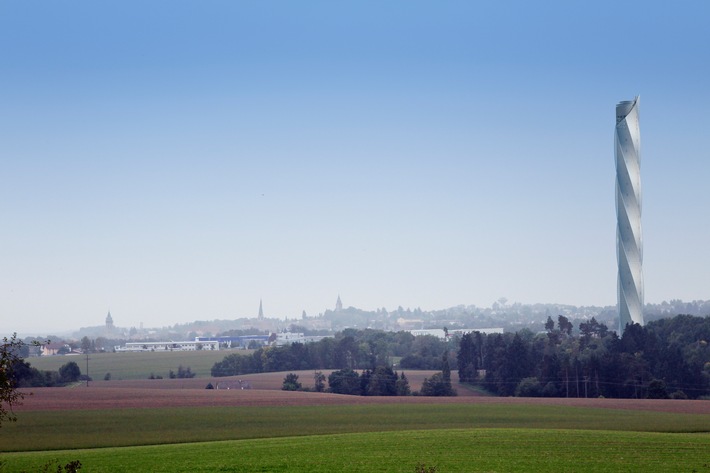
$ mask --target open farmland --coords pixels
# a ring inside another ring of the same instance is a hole
[[[89,387],[35,389],[16,410],[19,422],[4,424],[0,432],[0,461],[5,461],[3,472],[36,471],[53,458],[65,463],[79,459],[88,471],[392,471],[413,472],[418,461],[437,466],[439,473],[477,471],[710,471],[710,439],[710,401],[519,398],[461,396],[452,398],[400,397],[367,397],[278,390],[285,373],[249,375],[250,382],[262,389],[204,390],[207,379],[139,380],[94,383]],[[431,374],[406,372],[411,379]],[[313,373],[301,372],[304,382]]]
[[[247,350],[222,350],[216,351],[201,350],[197,351],[178,351],[166,352],[162,351],[131,353],[94,353],[89,356],[89,374],[95,382],[103,380],[106,373],[110,373],[113,380],[147,379],[151,374],[167,378],[170,370],[177,371],[178,366],[190,367],[192,372],[198,377],[209,377],[212,366],[226,356],[232,353],[248,354],[252,352]],[[57,371],[63,364],[73,361],[77,363],[84,375],[86,370],[86,361],[84,356],[63,356],[32,357],[27,360],[32,366],[40,370],[46,370]]]
[[[357,472],[391,472],[412,473],[419,462],[436,467],[438,473],[473,472],[659,472],[708,472],[710,444],[706,435],[611,432],[607,431],[469,428],[389,432],[371,432],[344,434],[256,439],[250,440],[32,453],[6,454],[2,457],[7,463],[6,472],[37,471],[50,460],[60,460],[63,464],[79,458],[87,471],[108,473],[146,471],[157,472]]]

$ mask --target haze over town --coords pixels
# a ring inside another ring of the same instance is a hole
[[[706,2],[683,2],[682,6],[639,3],[495,3],[265,2],[172,3],[72,3],[5,2],[0,11],[0,79],[0,162],[0,216],[0,325],[3,332],[49,333],[98,324],[110,309],[124,326],[161,326],[200,320],[254,317],[261,299],[269,316],[295,318],[329,309],[339,293],[347,304],[367,310],[406,308],[436,310],[463,304],[487,308],[502,297],[513,302],[608,306],[616,304],[616,279],[613,134],[615,103],[641,95],[644,267],[647,302],[707,300],[709,177],[710,37]]]

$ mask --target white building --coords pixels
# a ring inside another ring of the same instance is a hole
[[[118,346],[114,347],[116,352],[131,352],[164,351],[186,351],[209,350],[219,350],[219,341],[163,341],[161,342],[128,342],[124,347]]]
[[[502,328],[491,328],[481,329],[466,328],[462,329],[452,329],[448,330],[449,337],[457,335],[462,336],[467,333],[479,332],[483,334],[493,334],[498,333],[502,334],[505,330]],[[446,337],[446,332],[442,329],[422,329],[418,330],[408,330],[408,332],[415,336],[430,335],[435,336],[443,341]]]

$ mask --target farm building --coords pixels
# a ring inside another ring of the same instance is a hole
[[[219,350],[219,343],[212,341],[164,341],[160,342],[129,342],[122,346],[115,347],[116,352],[135,352],[158,351],[186,351],[209,350]]]

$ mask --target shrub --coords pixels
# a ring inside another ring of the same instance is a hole
[[[420,391],[420,396],[456,396],[456,393],[453,389],[450,382],[446,382],[442,373],[436,373],[430,378],[425,378]]]
[[[536,377],[528,377],[521,380],[517,386],[515,390],[515,397],[539,397],[542,395],[543,389],[539,381]]]
[[[296,391],[301,390],[302,386],[300,382],[298,382],[298,375],[292,373],[288,373],[284,379],[282,387],[282,390],[291,391]]]
[[[60,367],[58,371],[60,378],[62,382],[67,383],[75,382],[80,378],[81,372],[79,367],[76,362],[72,362],[67,363]]]

